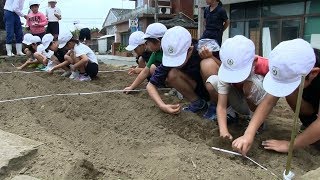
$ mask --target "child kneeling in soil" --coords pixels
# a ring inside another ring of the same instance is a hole
[[[40,37],[36,36],[32,36],[34,35],[28,33],[24,35],[24,38],[22,43],[26,45],[26,47],[24,51],[28,59],[27,60],[24,64],[16,68],[20,70],[21,70],[26,67],[32,65],[36,66],[43,63],[46,63],[46,59],[41,53],[37,52],[38,47],[41,43],[41,41]]]
[[[163,53],[161,47],[161,40],[167,29],[163,24],[159,23],[154,23],[152,24],[151,24],[147,27],[145,35],[143,37],[146,41],[147,46],[149,50],[153,52],[149,59],[148,64],[147,62],[146,66],[141,72],[130,86],[125,88],[124,90],[127,91],[128,94],[130,90],[134,90],[136,88],[146,79],[151,75],[153,74],[157,66],[158,66],[162,63],[162,59]]]
[[[292,110],[295,110],[299,89],[298,87],[301,82],[302,75],[306,75],[299,117],[304,127],[307,127],[302,133],[297,136],[294,143],[294,149],[305,147],[314,143],[319,142],[320,138],[320,118],[319,114],[320,86],[320,69],[319,50],[313,49],[309,43],[301,39],[296,39],[294,40],[286,41],[282,42],[273,49],[270,54],[269,63],[270,70],[263,81],[263,86],[268,94],[265,97],[256,110],[243,136],[240,137],[233,141],[232,145],[234,149],[245,155],[249,150],[254,140],[256,130],[257,130],[271,112],[273,108],[281,97],[285,97]],[[289,141],[283,140],[268,140],[261,143],[265,149],[286,153],[289,148]]]
[[[161,47],[162,45],[163,55],[162,64],[157,67],[147,86],[147,90],[151,98],[153,99],[160,109],[169,114],[178,114],[181,110],[180,104],[165,104],[161,98],[157,89],[165,86],[165,84],[174,88],[182,94],[185,98],[191,102],[187,107],[182,108],[182,110],[195,112],[206,107],[206,101],[202,98],[207,98],[207,94],[200,71],[200,63],[201,59],[196,48],[192,46],[191,35],[187,29],[177,26],[168,30],[163,37]]]
[[[143,39],[144,33],[140,31],[136,31],[131,34],[129,38],[129,44],[126,48],[126,50],[130,51],[134,51],[134,52],[136,55],[136,61],[138,65],[136,68],[130,68],[129,72],[128,73],[129,75],[138,74],[146,67],[146,63],[147,64],[152,53],[152,52],[149,51],[146,46],[146,40]]]
[[[261,57],[255,55],[255,45],[251,40],[241,35],[238,35],[226,40],[221,47],[220,52],[220,58],[222,63],[220,67],[217,75],[212,75],[207,79],[207,83],[210,83],[218,94],[217,110],[217,118],[221,137],[231,140],[233,139],[232,135],[229,133],[226,122],[234,120],[235,115],[231,117],[234,112],[229,112],[234,110],[239,114],[249,116],[253,112],[260,103],[266,94],[266,93],[262,86],[263,78],[268,71],[267,60]]]
[[[64,70],[64,73],[60,76],[65,77],[67,77],[71,75],[70,66],[69,68],[70,63],[69,62],[65,60],[65,55],[67,54],[68,50],[65,50],[67,49],[61,46],[64,44],[60,45],[59,46],[59,42],[63,42],[64,37],[72,37],[72,34],[69,32],[63,32],[65,33],[60,33],[58,37],[58,41],[54,40],[53,36],[48,35],[45,35],[42,41],[42,43],[48,52],[49,49],[55,53],[51,56],[51,59],[56,65],[51,68],[48,72],[48,73],[52,74],[55,70],[60,69],[60,68]]]
[[[68,50],[69,50],[65,56],[64,59],[70,63],[70,68],[72,72],[72,73],[69,78],[80,81],[91,81],[91,79],[97,76],[98,72],[98,63],[97,58],[93,51],[87,46],[79,42],[79,40],[73,38],[71,32],[67,32],[60,35],[59,34],[58,40],[59,44],[59,48],[64,48],[64,47]]]

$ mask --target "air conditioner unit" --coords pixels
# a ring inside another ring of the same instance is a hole
[[[167,6],[160,6],[158,7],[159,9],[158,13],[161,14],[171,14],[171,7]]]

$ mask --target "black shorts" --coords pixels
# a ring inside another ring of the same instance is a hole
[[[40,39],[44,38],[42,37],[47,33],[45,32],[37,34],[33,34],[31,35],[40,37]]]
[[[54,53],[54,54],[57,58],[60,63],[64,62],[65,61],[64,57],[67,52],[67,50],[63,49],[59,49],[55,52]]]
[[[307,127],[313,123],[318,117],[317,118],[317,113],[313,113],[312,115],[299,115],[300,121],[302,122],[303,126]]]
[[[99,64],[94,63],[90,61],[89,61],[85,69],[87,75],[88,75],[92,78],[96,77],[98,73],[99,70],[98,65]]]
[[[54,35],[58,35],[59,33],[59,22],[48,22],[47,31],[46,32],[51,34]]]
[[[80,41],[84,41],[84,39],[89,40],[91,40],[91,33],[89,28],[84,28],[80,30],[79,39]]]

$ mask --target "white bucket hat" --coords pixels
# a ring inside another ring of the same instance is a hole
[[[255,46],[253,42],[249,39],[241,35],[237,35],[232,38],[227,39],[222,45],[219,53],[222,64],[218,72],[218,76],[221,81],[229,83],[236,83],[241,82],[248,78],[252,69],[253,62],[255,57]]]
[[[290,94],[298,87],[301,82],[301,77],[304,75],[308,75],[313,68],[315,64],[316,60],[315,56],[314,51],[310,44],[304,40],[300,39],[291,40],[282,42],[273,49],[270,54],[269,63],[269,71],[265,77],[263,82],[263,86],[266,91],[270,94],[277,97],[284,97]]]
[[[42,44],[45,50],[46,49],[47,49],[52,41],[54,40],[54,38],[52,34],[45,34],[42,39]]]
[[[28,33],[24,35],[22,43],[28,45],[32,44],[33,42],[32,41],[33,35],[29,33]]]
[[[126,48],[126,50],[131,51],[132,51],[138,47],[140,45],[145,44],[146,40],[143,39],[144,33],[141,31],[138,31],[134,32],[130,35],[129,40],[129,44]]]
[[[162,64],[167,67],[177,67],[182,65],[186,60],[187,54],[189,49],[191,45],[192,39],[190,32],[184,28],[180,26],[176,26],[174,27],[169,29],[163,36],[161,46],[162,46],[163,52]]]
[[[72,38],[73,36],[71,32],[69,31],[65,31],[67,32],[61,33],[59,34],[58,39],[59,47],[57,48],[61,48],[60,49],[64,47]]]
[[[154,24],[150,24],[147,28],[144,37],[143,35],[143,39],[150,38],[159,38],[163,37],[165,33],[167,30],[166,26],[160,23],[152,23]]]

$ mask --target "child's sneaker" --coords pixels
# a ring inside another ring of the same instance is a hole
[[[206,101],[202,99],[199,99],[195,101],[190,103],[188,106],[183,108],[182,110],[184,111],[191,112],[195,113],[206,108],[207,108],[207,103]]]
[[[203,116],[205,119],[208,119],[213,121],[217,119],[216,110],[216,105],[212,103],[210,103],[207,110]]]
[[[75,80],[80,81],[91,81],[91,79],[89,75],[84,74],[80,74]]]
[[[70,79],[74,79],[78,78],[79,74],[79,72],[77,71],[72,71],[71,75],[69,77]]]
[[[65,71],[62,75],[61,73],[61,77],[67,77],[71,75],[71,71]]]

